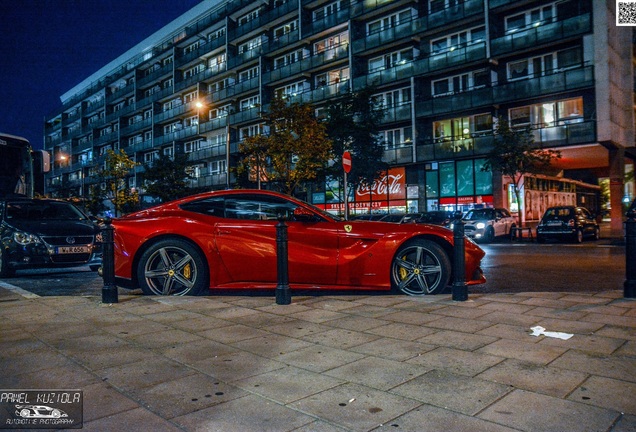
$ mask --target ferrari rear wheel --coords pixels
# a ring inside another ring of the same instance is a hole
[[[137,267],[137,277],[143,292],[148,295],[170,295],[174,296],[195,295],[202,295],[209,287],[207,266],[199,250],[187,241],[176,239],[166,239],[153,244],[142,254]]]
[[[411,296],[416,296],[441,293],[447,286],[450,280],[451,266],[449,258],[441,246],[431,240],[415,240],[408,243],[399,250],[393,260],[391,268],[391,275],[393,288]]]

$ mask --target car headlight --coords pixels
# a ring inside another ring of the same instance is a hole
[[[481,222],[480,222],[476,224],[476,228],[479,229],[484,229],[486,225],[485,223]]]
[[[21,245],[25,246],[31,244],[36,244],[40,243],[40,239],[36,236],[31,234],[19,231],[16,231],[13,236],[15,242]]]

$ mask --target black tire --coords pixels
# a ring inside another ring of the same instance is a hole
[[[486,228],[485,234],[483,238],[483,241],[486,243],[492,243],[495,239],[495,235],[494,228],[490,226]]]
[[[595,229],[594,236],[594,240],[599,240],[601,239],[600,228],[601,227],[596,227]]]
[[[100,266],[101,265],[93,265],[89,266],[90,270],[94,272],[97,272],[99,270]]]
[[[546,242],[545,238],[541,235],[537,234],[536,238],[537,242],[537,243],[541,243],[542,244]]]
[[[170,295],[174,296],[193,295],[203,295],[209,288],[209,279],[208,266],[199,249],[187,241],[179,239],[165,239],[152,244],[140,257],[137,267],[137,274],[138,282],[145,295]]]
[[[391,281],[393,290],[412,296],[417,296],[440,293],[448,286],[451,272],[451,264],[450,259],[441,246],[429,240],[412,240],[400,248],[393,259],[391,266]]]
[[[4,260],[5,251],[0,249],[0,278],[7,278],[15,276],[15,269],[11,268],[8,262],[5,258]]]

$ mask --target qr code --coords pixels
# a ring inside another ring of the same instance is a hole
[[[616,26],[636,26],[636,1],[617,1],[617,19]]]

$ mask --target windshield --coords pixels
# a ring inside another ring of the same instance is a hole
[[[474,210],[469,210],[465,216],[464,215],[464,220],[487,220],[492,219],[494,218],[493,211],[490,209],[478,209]]]
[[[32,196],[32,179],[30,149],[29,143],[27,141],[0,135],[0,195],[5,197],[14,194],[19,194],[28,196]]]
[[[6,203],[6,214],[5,216],[7,220],[66,220],[70,221],[83,220],[87,219],[85,215],[70,203],[45,201],[40,202],[32,201],[15,201]]]

